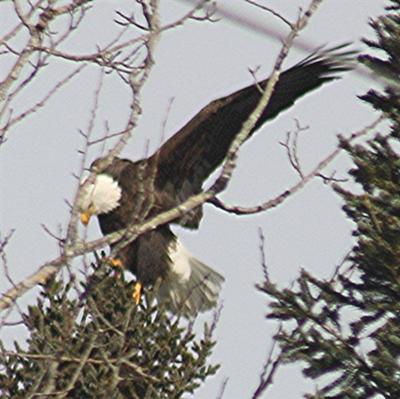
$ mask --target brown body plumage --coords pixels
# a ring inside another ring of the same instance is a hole
[[[169,140],[151,157],[137,162],[117,158],[101,173],[111,176],[123,191],[118,206],[108,213],[98,213],[101,229],[104,235],[145,220],[178,205],[192,195],[201,192],[203,183],[212,172],[222,163],[232,142],[260,99],[262,90],[266,85],[267,79],[246,87],[232,94],[214,101],[205,107]],[[188,254],[190,277],[181,284],[174,280],[172,259],[185,260],[175,256],[178,250],[183,254],[183,249],[177,244],[176,237],[167,224],[143,235],[133,242],[121,249],[117,255],[125,267],[132,271],[144,285],[153,283],[160,277],[165,283],[160,290],[164,297],[168,297],[173,310],[183,309],[185,314],[195,314],[200,310],[208,309],[215,304],[223,277]],[[338,73],[349,69],[347,62],[351,52],[341,52],[342,46],[334,49],[315,53],[282,74],[275,88],[269,103],[251,133],[255,132],[264,123],[292,105],[302,95],[336,78]],[[174,222],[189,228],[198,228],[202,215],[202,206]]]

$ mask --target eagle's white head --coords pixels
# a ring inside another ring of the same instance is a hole
[[[110,212],[119,206],[122,193],[122,191],[117,182],[111,176],[104,174],[100,174],[95,177],[94,183],[87,180],[82,183],[82,192],[80,208],[80,217],[83,224],[87,225],[91,216],[96,215],[105,214]]]

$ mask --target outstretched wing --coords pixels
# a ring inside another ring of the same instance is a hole
[[[158,150],[152,157],[158,165],[156,180],[156,185],[160,190],[169,192],[173,195],[178,195],[180,200],[184,200],[194,193],[200,192],[204,180],[222,163],[232,142],[251,113],[257,105],[261,96],[261,90],[266,86],[268,79],[251,85],[220,99],[213,101],[205,107]],[[318,50],[293,67],[282,73],[273,93],[270,101],[251,133],[255,131],[268,120],[273,118],[292,105],[301,96],[329,81],[338,78],[338,73],[350,69],[349,62],[354,52],[343,50],[346,45],[342,45],[328,50]]]

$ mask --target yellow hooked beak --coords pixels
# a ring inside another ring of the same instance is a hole
[[[80,213],[80,219],[83,225],[87,226],[93,213],[91,209],[88,209],[87,211]]]

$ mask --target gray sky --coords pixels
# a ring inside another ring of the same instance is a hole
[[[226,279],[222,295],[224,307],[217,331],[218,342],[212,359],[223,364],[219,373],[196,393],[197,398],[215,398],[225,377],[230,377],[224,398],[242,398],[251,397],[277,325],[265,320],[267,299],[255,290],[254,284],[262,281],[257,228],[262,226],[266,239],[267,258],[271,277],[282,286],[289,284],[303,267],[321,277],[329,276],[351,246],[351,226],[340,209],[341,203],[336,195],[319,181],[314,181],[302,192],[277,209],[253,216],[241,217],[225,214],[207,204],[200,231],[192,232],[175,229],[188,248],[199,258],[222,273]],[[79,160],[77,150],[82,143],[77,129],[86,129],[99,74],[91,67],[51,100],[44,110],[15,127],[10,133],[1,155],[0,203],[2,235],[15,228],[16,232],[8,248],[8,262],[14,280],[19,281],[36,270],[43,262],[57,255],[57,245],[42,229],[41,222],[54,232],[66,225],[69,210],[63,199],[72,200],[75,186],[71,173],[77,171]],[[222,18],[217,24],[192,22],[164,35],[157,49],[155,66],[142,98],[143,115],[133,138],[125,148],[123,156],[134,159],[144,156],[145,141],[149,140],[152,151],[160,144],[161,127],[170,99],[175,98],[167,121],[166,134],[171,135],[209,101],[238,89],[253,81],[247,69],[259,66],[258,76],[267,77],[279,48],[277,41],[239,26]],[[348,134],[365,126],[376,116],[371,109],[355,97],[370,88],[371,82],[348,73],[343,80],[328,85],[298,102],[295,107],[267,125],[242,148],[237,168],[228,189],[222,196],[225,201],[239,205],[255,205],[280,193],[296,182],[297,177],[289,166],[284,150],[278,143],[288,130],[294,130],[294,118],[311,127],[300,142],[299,153],[304,170],[308,171],[335,147],[337,134]],[[364,48],[359,42],[361,37],[373,38],[373,31],[367,26],[368,18],[382,14],[383,2],[374,0],[326,0],[299,40],[318,46],[322,44],[334,45],[353,40],[360,49]],[[95,49],[95,44],[107,42],[113,29],[113,9],[127,9],[128,1],[98,1],[84,29],[85,35],[67,45],[68,51],[83,52]],[[125,126],[129,105],[124,87],[117,78],[109,77],[105,84],[97,126],[100,137],[106,120],[112,132]],[[297,367],[289,366],[281,369],[268,398],[296,398],[315,385],[303,379]],[[48,67],[47,75],[30,88],[17,105],[22,109],[48,90],[48,82],[57,79],[69,70],[71,65],[57,61]],[[225,0],[220,4],[260,24],[284,30],[284,26],[269,14],[263,13],[240,0]],[[300,6],[309,3],[295,0],[278,0],[263,2],[293,21]],[[180,1],[164,1],[163,21],[173,21],[187,9]],[[351,164],[343,155],[332,166],[342,177]],[[307,55],[299,51],[293,51],[286,66],[290,66]],[[0,333],[7,341],[19,334],[7,328]],[[97,223],[92,221],[89,231],[91,239],[99,236]],[[21,299],[22,306],[35,300],[32,292]],[[1,2],[0,13],[6,16],[9,4]],[[4,291],[8,286],[2,275],[0,282],[0,290]],[[98,155],[97,148],[91,152],[91,160]],[[5,18],[2,23],[13,25],[13,21]],[[0,71],[6,70],[7,61],[3,62]]]

